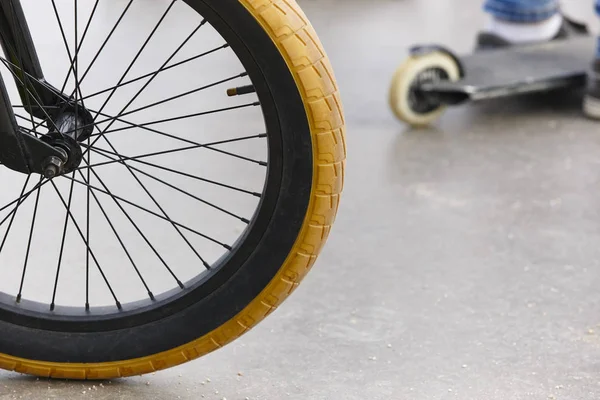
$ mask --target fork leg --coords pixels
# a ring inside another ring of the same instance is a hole
[[[0,0],[0,45],[9,64],[4,66],[11,69],[15,76],[15,80],[23,105],[28,112],[38,118],[47,119],[46,115],[39,106],[55,106],[58,102],[57,92],[49,89],[50,85],[45,84],[43,73],[22,7],[19,0]],[[64,157],[63,153],[41,140],[32,135],[21,132],[16,120],[8,93],[1,75],[0,76],[0,163],[13,170],[24,173],[44,173],[47,162],[53,157]]]
[[[18,126],[14,115],[8,94],[5,87],[4,82],[0,75],[0,162],[5,166],[11,169],[24,173],[30,173],[29,164],[26,147],[23,137],[18,130]]]
[[[45,81],[44,76],[20,0],[0,0],[0,44],[8,61],[14,65],[9,67],[18,75],[20,80],[25,83],[25,87],[15,79],[23,104],[28,112],[39,118],[44,118],[44,112],[37,106],[37,102],[43,106],[54,106],[57,101],[57,95],[46,86],[39,83]]]

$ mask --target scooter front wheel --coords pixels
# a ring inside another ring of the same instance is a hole
[[[445,111],[446,107],[430,97],[425,95],[419,91],[419,87],[426,83],[443,80],[457,81],[460,77],[460,70],[455,60],[450,56],[438,51],[429,53],[410,56],[397,70],[394,74],[389,93],[389,103],[392,110],[399,120],[411,126],[418,127],[425,127],[436,121]]]

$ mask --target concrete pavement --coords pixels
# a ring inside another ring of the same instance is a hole
[[[349,154],[346,192],[338,221],[327,248],[313,272],[290,300],[259,327],[235,343],[196,362],[146,377],[91,383],[40,380],[9,373],[0,373],[0,399],[241,399],[263,400],[468,399],[597,399],[600,395],[600,140],[600,126],[581,117],[579,96],[542,96],[488,103],[450,110],[435,128],[414,132],[394,120],[385,100],[391,75],[406,53],[406,47],[416,42],[440,42],[467,52],[483,19],[478,0],[378,0],[362,1],[306,0],[302,2],[328,50],[337,73],[347,113]],[[587,4],[578,4],[572,12],[586,16]]]

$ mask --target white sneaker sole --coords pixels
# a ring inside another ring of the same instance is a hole
[[[584,101],[583,106],[583,110],[586,116],[593,119],[600,120],[600,99],[593,97],[589,95],[586,95]]]

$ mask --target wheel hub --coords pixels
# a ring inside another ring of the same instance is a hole
[[[449,79],[447,72],[440,68],[434,67],[426,70],[420,73],[412,84],[409,93],[409,102],[412,110],[420,114],[425,114],[433,111],[440,106],[440,102],[429,94],[425,94],[418,89],[427,83],[433,83]]]
[[[89,139],[93,131],[93,124],[94,120],[89,111],[82,107],[78,107],[70,106],[69,108],[52,118],[52,122],[50,132],[41,139],[58,150],[62,157],[49,157],[44,164],[44,176],[49,179],[71,172],[78,168],[81,163],[83,157],[83,153],[79,143]]]

